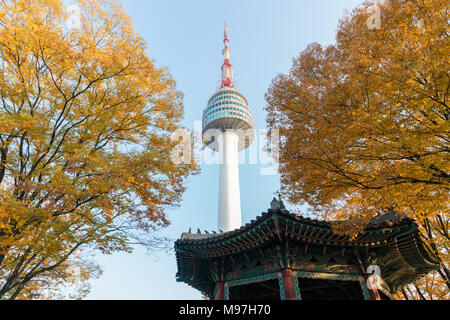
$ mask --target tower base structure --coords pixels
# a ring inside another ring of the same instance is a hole
[[[214,234],[203,234],[183,233],[180,239],[175,242],[175,246],[178,269],[177,281],[184,282],[197,289],[211,299],[240,300],[370,300],[393,299],[399,288],[416,280],[431,271],[439,268],[438,261],[425,247],[420,238],[417,225],[411,219],[399,218],[394,213],[376,218],[354,239],[334,232],[330,222],[313,220],[292,214],[274,199],[269,210],[254,220],[239,229],[229,232]]]

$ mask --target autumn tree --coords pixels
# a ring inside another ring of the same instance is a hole
[[[148,57],[144,40],[135,32],[121,6],[111,1],[79,0],[70,11],[62,0],[4,0],[0,5],[0,299],[61,297],[61,288],[73,285],[79,289],[75,297],[82,297],[89,290],[86,281],[99,274],[98,268],[87,255],[91,249],[106,253],[132,250],[131,243],[141,243],[150,247],[156,244],[151,231],[166,226],[165,209],[178,204],[184,190],[183,179],[198,169],[193,165],[175,165],[171,160],[171,133],[179,128],[183,113],[182,96],[166,69],[155,65]]]
[[[359,6],[340,21],[334,45],[324,47],[316,43],[310,44],[294,61],[289,74],[276,76],[266,95],[268,127],[280,129],[280,170],[283,194],[294,204],[308,203],[316,213],[328,219],[348,220],[346,232],[355,234],[374,216],[387,212],[395,212],[415,219],[430,251],[440,259],[440,270],[403,291],[408,297],[408,290],[420,298],[449,298],[450,284],[449,258],[450,140],[449,130],[450,110],[448,103],[449,82],[449,2],[437,0],[386,0]],[[375,24],[379,12],[379,25]]]

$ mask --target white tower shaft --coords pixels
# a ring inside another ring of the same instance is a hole
[[[242,224],[241,211],[239,182],[238,161],[238,145],[239,137],[235,132],[228,131],[221,134],[218,140],[219,146],[220,171],[219,178],[219,202],[218,225],[218,229],[225,232],[240,228]]]

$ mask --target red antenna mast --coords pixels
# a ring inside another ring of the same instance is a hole
[[[221,68],[222,73],[221,86],[220,88],[227,87],[234,87],[233,82],[233,71],[232,66],[230,63],[230,55],[231,51],[229,47],[228,46],[229,41],[228,36],[227,25],[225,21],[224,26],[225,26],[224,31],[224,48],[222,51],[222,53],[224,57],[224,62]]]

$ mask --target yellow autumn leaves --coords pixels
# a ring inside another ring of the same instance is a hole
[[[57,285],[76,278],[70,276],[70,268],[86,270],[82,279],[97,275],[98,271],[89,260],[82,259],[84,250],[89,247],[108,253],[120,250],[130,251],[129,238],[146,243],[152,233],[141,233],[168,224],[163,208],[178,204],[184,190],[183,179],[198,169],[194,165],[174,165],[170,159],[170,134],[179,127],[183,112],[182,95],[175,89],[175,83],[165,68],[157,68],[147,56],[145,42],[135,32],[121,6],[112,1],[83,0],[76,3],[80,10],[79,25],[71,29],[67,23],[68,15],[64,1],[52,0],[7,0],[0,3],[0,274],[0,298],[47,298],[58,294]],[[87,286],[81,286],[80,295],[86,294]]]
[[[430,250],[441,258],[441,281],[450,291],[450,280],[448,271],[450,175],[450,108],[448,104],[449,74],[448,2],[435,0],[389,1],[377,1],[381,14],[381,25],[379,29],[367,29],[368,9],[363,5],[344,17],[339,26],[335,45],[324,47],[318,44],[311,44],[294,61],[289,74],[276,77],[266,96],[269,128],[280,128],[281,141],[280,166],[283,192],[291,202],[298,204],[307,202],[319,213],[329,218],[349,221],[347,231],[354,234],[375,215],[394,211],[415,219],[419,225]]]

